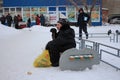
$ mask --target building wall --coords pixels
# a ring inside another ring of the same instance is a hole
[[[103,24],[108,22],[108,13],[109,13],[108,9],[104,8],[102,8],[102,20]]]
[[[28,0],[13,0],[11,1],[7,0],[3,0],[3,14],[7,15],[9,12],[13,17],[16,13],[16,15],[19,14],[22,16],[24,21],[27,21],[25,20],[29,17],[33,19],[31,20],[34,21],[34,20],[33,16],[34,18],[36,14],[40,14],[41,12],[41,8],[44,9],[42,8],[46,9],[45,12],[42,10],[43,12],[43,14],[50,16],[50,20],[52,20],[56,18],[57,16],[57,20],[53,21],[51,22],[53,22],[57,21],[60,17],[60,15],[65,15],[68,20],[71,21],[76,22],[77,20],[77,14],[78,16],[76,8],[69,3],[68,0],[44,0],[44,2],[41,0],[29,0],[29,3]],[[93,25],[101,25],[101,0],[98,0],[95,7],[94,8],[92,12],[91,18],[92,24]],[[65,7],[65,10],[59,10],[60,7]],[[93,3],[89,1],[93,1],[91,0],[87,0],[89,4],[89,5]],[[82,7],[83,7],[83,5],[79,5]],[[34,11],[31,10],[35,9],[34,10]],[[77,1],[79,0],[75,0]]]
[[[110,18],[112,15],[118,15],[119,14],[120,16],[120,0],[102,0],[102,8],[108,8],[109,12],[108,14]]]
[[[4,2],[3,6],[5,7],[9,7],[14,6],[12,7],[17,6],[57,6],[58,4],[61,5],[65,5],[67,1],[68,0],[10,0],[12,1],[7,0],[3,0]]]
[[[3,0],[0,0],[0,13],[2,13],[2,10]]]
[[[107,17],[108,15],[107,19],[113,16],[120,15],[120,0],[102,0],[102,8],[107,8],[108,9],[107,12]],[[14,3],[18,3],[18,0],[13,0],[11,1],[7,0],[0,0],[0,15],[2,15],[3,11],[2,7],[5,6],[3,7],[8,6],[9,6],[13,5],[13,2],[12,1],[14,1]],[[61,3],[61,5],[65,4],[69,5],[67,4],[71,4],[69,2],[65,2],[68,0],[57,0],[57,2],[55,2],[55,0],[47,0],[50,1],[46,4],[50,3],[51,4],[50,2],[52,2],[52,5],[55,4],[53,5],[58,5],[58,3]],[[20,1],[25,3],[25,4],[29,5],[35,3],[37,3],[37,4],[33,6],[35,6],[39,5],[38,2],[34,2],[36,1],[33,0],[30,0],[29,1],[30,2],[25,2],[23,1],[27,1],[29,0],[25,0],[19,0],[19,4],[20,4]],[[104,17],[103,21],[104,20],[105,21],[106,20],[104,16],[105,14],[106,16],[106,12],[104,11],[103,10],[103,14],[102,19]],[[4,2],[8,4],[4,5],[3,6],[3,1],[6,1]],[[19,6],[18,4],[14,4],[14,7],[15,6]],[[40,2],[42,0],[35,0],[38,1]],[[42,4],[44,6],[45,3],[42,3],[40,5]],[[74,0],[77,1],[79,0]],[[58,2],[61,1],[63,2]],[[26,5],[21,5],[24,6]],[[34,1],[33,3],[32,1],[33,1]],[[54,1],[54,3],[53,2]]]

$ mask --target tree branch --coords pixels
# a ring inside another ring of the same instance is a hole
[[[96,4],[96,1],[98,0],[93,0],[92,6],[91,6],[90,10],[91,12]]]
[[[70,2],[75,6],[78,11],[79,9],[79,8],[77,4],[76,4],[74,0],[69,0],[69,2]]]
[[[88,14],[88,11],[87,0],[82,0],[82,2]]]

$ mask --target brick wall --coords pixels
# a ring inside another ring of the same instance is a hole
[[[114,14],[120,14],[120,0],[102,0],[102,8],[108,8],[109,12],[108,15],[110,16]]]

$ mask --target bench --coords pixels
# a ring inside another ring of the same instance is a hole
[[[87,48],[85,48],[81,50],[75,49],[77,48],[71,48],[73,49],[69,49],[63,52],[61,55],[59,63],[59,66],[61,70],[71,70],[76,71],[81,70],[81,71],[86,69],[87,68],[92,69],[92,66],[100,63],[100,57],[99,53],[91,49]]]

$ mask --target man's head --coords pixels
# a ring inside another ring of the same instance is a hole
[[[83,8],[80,8],[79,11],[79,13],[83,13],[84,12]]]
[[[69,28],[70,28],[69,22],[65,20],[60,20],[57,22],[57,26],[56,26],[58,30],[65,30]]]

